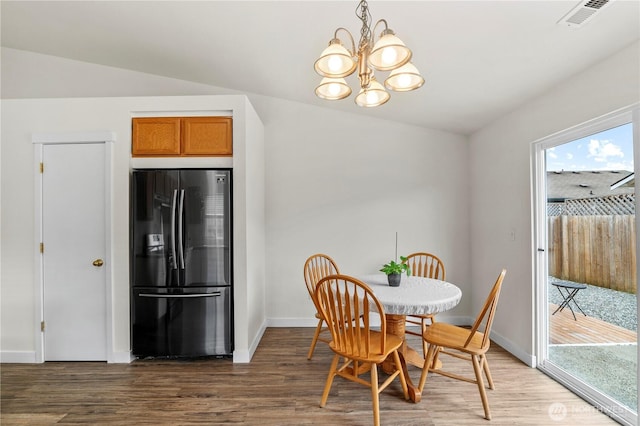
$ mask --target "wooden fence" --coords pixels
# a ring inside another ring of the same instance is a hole
[[[560,279],[589,284],[635,294],[637,289],[635,215],[579,216],[562,216],[548,217],[548,248],[549,274]]]

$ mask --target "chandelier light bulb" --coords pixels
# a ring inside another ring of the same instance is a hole
[[[325,48],[321,55],[316,61],[314,65],[316,72],[323,77],[338,78],[346,77],[354,71],[357,65],[356,61],[352,57],[351,53],[342,45],[339,39],[333,39],[327,48]]]
[[[352,92],[351,88],[347,84],[344,78],[329,78],[325,77],[317,87],[315,91],[316,95],[322,99],[331,100],[338,100],[343,99],[349,96]]]
[[[375,44],[368,59],[370,65],[374,68],[381,71],[390,71],[403,65],[411,59],[412,53],[399,38],[394,35],[393,31],[388,29],[383,32],[382,36]]]
[[[355,99],[356,105],[363,107],[375,107],[383,104],[387,102],[390,98],[390,94],[384,90],[384,87],[378,82],[374,79],[372,79],[368,87],[363,87]]]
[[[384,83],[385,87],[391,90],[402,92],[403,91],[409,91],[417,89],[424,84],[424,79],[420,74],[417,68],[410,62],[392,71]]]
[[[387,47],[382,50],[381,57],[382,62],[385,66],[389,66],[396,63],[398,55],[396,50],[393,48]]]
[[[328,58],[327,63],[329,69],[333,72],[339,72],[340,70],[343,66],[344,61],[338,56],[332,56]]]

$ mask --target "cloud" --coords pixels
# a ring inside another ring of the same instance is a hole
[[[591,139],[588,146],[588,150],[589,152],[588,157],[599,163],[609,162],[609,157],[616,157],[623,158],[624,154],[620,147],[620,146],[614,144],[607,140],[603,140]]]
[[[552,159],[557,159],[558,157],[558,156],[554,151],[553,153],[553,149],[549,149],[548,151],[547,149],[547,156]]]
[[[574,158],[572,157],[574,157],[572,153],[567,153],[566,156],[567,159],[570,160]]]
[[[634,170],[633,165],[631,162],[610,162],[602,169],[609,170],[625,170],[631,172]]]

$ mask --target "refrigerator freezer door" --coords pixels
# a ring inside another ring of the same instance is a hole
[[[133,295],[132,330],[132,351],[135,356],[176,357],[223,356],[232,354],[233,349],[231,301],[231,287],[210,287],[206,288],[174,289],[142,288],[134,289]]]
[[[182,170],[180,175],[181,187],[184,192],[182,224],[182,238],[184,246],[184,286],[218,286],[231,285],[232,280],[231,273],[231,190],[230,172],[226,170]]]

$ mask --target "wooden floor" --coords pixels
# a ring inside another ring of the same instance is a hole
[[[137,361],[127,365],[90,362],[49,362],[42,364],[2,364],[1,369],[1,425],[99,424],[118,425],[148,424],[159,425],[225,424],[268,425],[372,425],[370,391],[363,386],[336,377],[325,409],[318,406],[332,354],[325,344],[320,343],[312,361],[307,361],[306,355],[313,332],[313,328],[270,328],[266,332],[250,364],[233,364],[229,359],[180,361],[156,360]],[[485,419],[476,386],[437,375],[429,376],[422,401],[416,405],[402,399],[399,382],[395,382],[379,396],[382,425],[604,425],[616,423],[539,371],[526,366],[499,347],[493,345],[488,356],[497,389],[488,392],[493,418],[490,422]],[[457,371],[472,371],[463,361],[444,357],[445,367]],[[566,409],[566,417],[558,421],[552,420],[548,411],[559,407]],[[419,379],[420,370],[412,369],[411,374],[415,381]]]
[[[583,315],[580,311],[576,311],[576,320],[569,309],[565,309],[552,315],[558,306],[554,304],[550,304],[549,319],[550,317],[550,344],[599,344],[622,343],[637,343],[637,333],[592,317]]]

